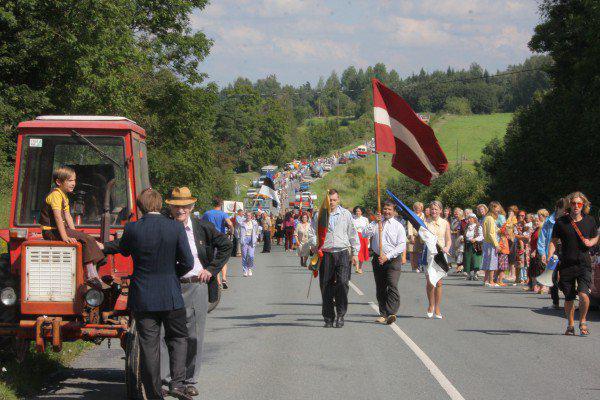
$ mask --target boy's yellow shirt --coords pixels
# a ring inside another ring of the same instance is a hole
[[[70,212],[69,202],[68,198],[64,192],[60,189],[56,189],[51,192],[46,198],[46,203],[51,206],[51,210],[61,210],[66,212],[66,213]],[[55,228],[42,225],[42,230],[50,230]]]

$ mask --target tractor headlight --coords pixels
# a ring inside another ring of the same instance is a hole
[[[12,306],[16,303],[17,299],[17,297],[16,293],[14,289],[10,287],[5,287],[0,293],[0,301],[6,306]]]
[[[85,293],[85,300],[87,304],[91,307],[97,307],[101,305],[104,300],[104,294],[100,291],[96,289],[91,289]]]

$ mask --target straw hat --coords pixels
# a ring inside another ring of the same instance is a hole
[[[194,204],[198,200],[192,196],[191,192],[188,187],[175,187],[172,191],[170,198],[165,201],[167,204],[171,205],[182,206]]]

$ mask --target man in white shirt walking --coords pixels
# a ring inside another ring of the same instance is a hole
[[[404,227],[394,216],[395,205],[390,201],[385,201],[383,206],[382,213],[376,216],[376,221],[372,222],[362,233],[364,237],[371,237],[371,247],[374,253],[372,264],[376,287],[376,296],[378,301],[380,316],[376,322],[391,324],[396,321],[396,317],[400,304],[400,297],[398,289],[398,283],[401,272],[402,256],[406,248],[406,232]],[[381,242],[378,224],[382,222],[382,238]]]
[[[326,237],[322,249],[323,253],[319,273],[319,279],[323,302],[322,313],[325,323],[324,328],[332,328],[335,320],[335,327],[341,329],[344,325],[344,319],[348,306],[348,295],[351,270],[351,265],[358,265],[358,256],[360,245],[358,233],[353,222],[353,218],[350,212],[339,205],[340,201],[338,192],[332,188],[328,192],[330,203],[330,212]]]

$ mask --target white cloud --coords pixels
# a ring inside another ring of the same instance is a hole
[[[283,82],[298,83],[308,81],[315,82],[320,75],[328,75],[333,68],[340,71],[350,65],[364,67],[381,61],[405,75],[422,67],[427,70],[444,69],[448,66],[460,68],[476,61],[492,70],[520,62],[530,54],[527,44],[538,20],[536,2],[532,0],[261,0],[214,0],[206,9],[192,16],[193,28],[202,30],[216,42],[202,70],[220,83],[232,82],[239,74],[254,79],[264,77],[265,71],[278,75]]]

